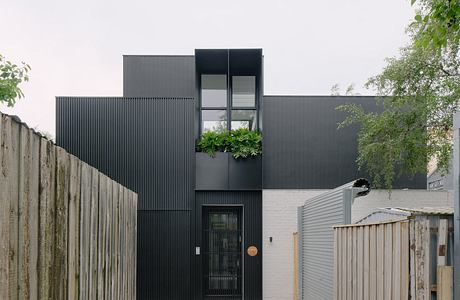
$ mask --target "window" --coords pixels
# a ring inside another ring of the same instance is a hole
[[[232,76],[232,101],[231,122],[231,129],[236,129],[245,128],[251,130],[257,130],[257,114],[255,109],[247,109],[256,107],[256,91],[255,76]]]
[[[256,130],[257,128],[256,110],[232,110],[231,115],[231,129],[236,129],[245,128],[251,130]]]
[[[227,107],[227,75],[201,75],[201,97],[202,107]]]
[[[232,107],[255,107],[255,90],[256,92],[255,83],[255,76],[232,76]]]
[[[211,131],[223,131],[227,130],[227,111],[225,110],[202,110],[202,132]]]
[[[201,132],[214,131],[221,131],[245,128],[251,130],[257,130],[256,91],[256,76],[232,76],[230,87],[226,74],[201,74]],[[228,92],[231,88],[231,100]]]

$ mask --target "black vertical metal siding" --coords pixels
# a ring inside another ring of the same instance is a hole
[[[191,292],[191,267],[190,263],[191,247],[190,211],[139,211],[138,216],[138,250],[137,273],[137,299],[144,299],[175,300],[183,300],[192,299]]]
[[[195,194],[194,190],[195,174],[194,168],[195,152],[193,131],[194,117],[194,100],[190,98],[166,98],[58,97],[56,107],[56,143],[84,161],[97,168],[112,178],[138,193],[138,236],[137,291],[138,299],[180,300],[191,298],[191,252],[194,242],[190,233],[193,227],[191,220]]]
[[[193,133],[194,107],[194,100],[189,98],[88,98],[61,97],[57,98],[57,144],[139,194],[138,210],[191,210],[194,196],[194,169],[195,149]]]
[[[205,205],[243,205],[244,247],[244,270],[243,274],[244,280],[244,300],[258,300],[262,299],[262,206],[262,191],[196,191],[196,208],[195,212],[196,218],[196,245],[201,246],[201,233],[202,207]],[[195,291],[196,299],[201,299],[202,291],[202,265],[201,256],[195,256]],[[253,258],[246,254],[246,248],[252,245],[256,246],[259,250],[259,254]]]
[[[195,97],[195,56],[148,56],[136,55],[132,56],[128,55],[123,57],[123,95],[126,97]]]
[[[334,188],[348,181],[361,177],[367,177],[365,173],[359,171],[356,163],[357,153],[357,140],[358,126],[353,126],[337,130],[337,124],[346,118],[346,113],[336,110],[337,106],[347,103],[356,103],[362,105],[366,111],[378,111],[374,97],[362,96],[265,96],[263,100],[264,111],[263,152],[263,188],[300,189],[325,189]],[[426,174],[418,174],[414,179],[404,178],[398,179],[395,188],[426,188]]]

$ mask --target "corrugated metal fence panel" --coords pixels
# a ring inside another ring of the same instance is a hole
[[[131,98],[109,97],[58,97],[56,108],[57,120],[56,143],[91,165],[96,167],[117,181],[138,193],[140,210],[191,210],[194,193],[194,164],[195,154],[194,131],[194,102],[192,98]]]
[[[302,299],[329,300],[333,298],[333,286],[334,254],[333,247],[334,243],[333,226],[339,224],[344,224],[346,217],[343,196],[343,189],[339,188],[323,194],[308,200],[302,208],[301,240],[302,254],[301,277]]]
[[[123,57],[123,95],[126,97],[195,97],[195,56],[157,56],[127,55]]]
[[[197,246],[201,244],[201,214],[203,205],[243,205],[244,220],[243,218],[244,234],[244,300],[257,300],[262,299],[262,259],[263,255],[262,250],[262,191],[256,191],[201,191],[196,193],[196,203],[197,237]],[[250,246],[257,246],[259,253],[256,257],[251,257],[247,254],[246,249]],[[197,270],[196,276],[202,276],[200,271],[201,267],[201,256],[196,256]],[[200,287],[197,291],[197,296],[201,297]]]
[[[191,238],[190,221],[190,211],[138,211],[138,262],[137,287],[138,299],[180,300],[191,299],[191,273],[190,258],[191,254],[190,249]]]
[[[341,129],[337,129],[338,123],[344,120],[347,113],[336,110],[337,106],[347,103],[354,103],[362,105],[365,111],[378,111],[374,97],[366,96],[263,96],[263,108],[263,184],[265,189],[327,189],[334,188],[345,182],[361,177],[368,177],[364,173],[359,171],[356,163],[357,151],[357,135],[359,127],[355,125]],[[408,178],[402,178],[396,181],[394,188],[426,188],[426,174],[418,174],[412,181]]]

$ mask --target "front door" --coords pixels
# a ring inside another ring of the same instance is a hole
[[[204,298],[213,300],[222,299],[242,299],[242,237],[241,208],[237,207],[233,208],[215,207],[204,207],[203,212],[203,272],[203,284]]]

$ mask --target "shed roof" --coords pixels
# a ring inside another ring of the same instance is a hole
[[[378,208],[373,212],[364,217],[356,222],[356,224],[365,223],[369,222],[371,220],[375,220],[378,215],[382,220],[395,219],[405,219],[411,216],[431,215],[446,216],[453,215],[454,211],[452,207],[427,207],[413,208],[391,207],[385,208]]]

